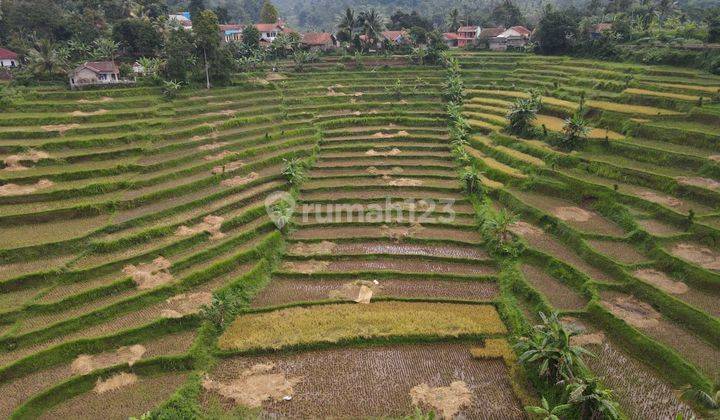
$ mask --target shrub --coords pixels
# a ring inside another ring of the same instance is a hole
[[[563,128],[563,133],[557,145],[564,150],[568,151],[577,150],[581,148],[585,145],[590,129],[587,122],[579,112],[565,120]]]
[[[483,191],[483,186],[482,181],[481,174],[478,170],[473,167],[465,167],[461,173],[461,180],[466,193],[471,194],[482,195]]]
[[[541,106],[541,100],[539,94],[536,92],[532,92],[530,98],[518,98],[512,105],[510,110],[506,115],[508,122],[508,130],[514,134],[523,136],[531,134],[533,130],[533,122],[536,118]]]
[[[514,214],[503,209],[496,213],[486,209],[482,216],[480,228],[485,243],[492,252],[498,255],[510,257],[517,257],[522,251],[523,247],[516,237],[510,230],[510,226],[517,220]]]
[[[288,181],[291,185],[296,185],[300,183],[305,179],[305,175],[306,165],[304,161],[300,159],[296,158],[290,159],[283,159],[284,167],[281,173],[285,176]]]

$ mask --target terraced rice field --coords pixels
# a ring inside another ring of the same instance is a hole
[[[156,88],[138,88],[77,92],[46,88],[32,93],[18,109],[0,115],[0,375],[0,417],[31,418],[127,418],[182,399],[208,416],[249,413],[286,417],[401,416],[432,410],[447,418],[524,418],[523,405],[536,404],[535,391],[514,375],[516,360],[498,354],[476,359],[470,349],[516,338],[511,316],[517,312],[526,326],[537,322],[537,311],[557,311],[585,331],[580,337],[597,355],[587,365],[614,393],[627,418],[663,418],[704,414],[697,405],[676,396],[686,383],[707,384],[718,372],[720,317],[720,110],[703,86],[720,78],[668,69],[519,54],[458,53],[466,95],[463,111],[474,132],[466,148],[472,164],[483,170],[485,201],[519,215],[511,230],[526,245],[523,253],[512,261],[489,252],[478,229],[479,200],[466,194],[458,178],[461,165],[450,150],[442,67],[397,65],[340,70],[328,61],[305,73],[237,75],[234,86],[206,91],[187,89],[176,100],[165,102]],[[544,104],[538,126],[557,133],[584,93],[593,131],[584,150],[567,154],[544,140],[513,137],[504,132],[506,109],[531,88],[541,88]],[[241,312],[213,332],[201,308],[228,291],[240,292]],[[287,191],[295,198],[292,224],[279,230],[266,210],[266,198]],[[292,158],[306,160],[306,179],[294,184],[281,172]]]

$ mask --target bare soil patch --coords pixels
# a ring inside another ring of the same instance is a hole
[[[226,150],[219,153],[212,155],[205,156],[203,159],[207,161],[211,161],[220,160],[235,154],[236,153],[228,150]]]
[[[416,224],[409,227],[391,227],[387,225],[382,225],[381,230],[385,236],[391,239],[396,242],[399,242],[408,237],[413,237],[424,229],[420,224]]]
[[[291,378],[301,378],[293,387],[294,395],[290,401],[265,400],[262,404],[263,413],[269,417],[292,418],[396,418],[412,414],[414,407],[411,390],[422,383],[429,389],[450,388],[452,383],[462,381],[470,394],[456,413],[457,418],[488,418],[521,419],[526,417],[513,392],[507,369],[502,359],[477,360],[472,357],[467,345],[458,343],[425,344],[339,348],[269,356],[239,357],[222,360],[211,374],[216,381],[229,382],[253,365],[273,363],[276,370]],[[235,405],[233,400],[226,398],[223,405],[229,409]],[[202,400],[207,403],[212,393],[206,390]]]
[[[183,225],[176,230],[176,235],[181,236],[191,236],[203,232],[208,232],[211,236],[211,240],[216,240],[224,238],[226,234],[220,231],[224,218],[220,216],[209,215],[204,217],[202,222],[192,227],[190,227]]]
[[[288,271],[297,272],[303,274],[313,274],[317,272],[323,271],[330,265],[330,261],[322,261],[310,260],[308,261],[287,261],[282,264],[282,268]]]
[[[444,419],[452,419],[463,408],[472,404],[472,392],[464,381],[453,381],[448,387],[431,387],[426,383],[413,387],[410,391],[413,405],[432,408],[436,412]]]
[[[215,142],[217,143],[213,143],[202,145],[197,147],[198,150],[202,151],[206,151],[213,150],[226,146],[230,144],[229,142]],[[196,138],[198,139],[193,138],[193,140],[200,140],[203,138],[201,137]]]
[[[385,152],[378,151],[374,149],[371,149],[365,152],[365,155],[370,156],[384,156],[382,157],[390,156],[395,156],[401,154],[402,152],[399,148],[394,148],[389,151]]]
[[[136,362],[142,358],[146,351],[146,349],[143,345],[137,344],[130,346],[124,346],[119,348],[114,352],[108,352],[95,355],[80,355],[71,363],[71,368],[74,373],[81,375],[85,375],[95,370],[121,364],[127,364],[131,366]]]
[[[290,254],[297,255],[307,256],[316,255],[327,255],[332,254],[335,249],[337,245],[333,242],[325,240],[317,243],[296,243],[291,246],[288,251]]]
[[[123,268],[123,273],[132,277],[139,290],[151,289],[168,283],[172,281],[174,276],[168,271],[173,263],[161,256],[148,263],[143,263],[136,266],[132,264],[128,265]]]
[[[321,239],[331,240],[364,237],[376,239],[388,238],[392,238],[390,228],[366,227],[305,227],[292,234],[293,239],[300,240],[323,240]],[[414,237],[421,239],[450,239],[461,242],[476,244],[481,242],[481,238],[478,232],[474,231],[462,230],[450,228],[438,228],[432,227],[416,231]]]
[[[229,162],[225,164],[216,166],[212,168],[211,173],[214,174],[224,174],[225,172],[229,172],[234,171],[246,165],[243,161],[232,161],[234,162]]]
[[[97,99],[91,99],[93,100],[85,99],[80,99],[76,102],[85,104],[92,103],[99,103],[110,102],[114,101],[114,98],[106,96],[104,96]]]
[[[673,247],[671,251],[674,255],[698,265],[709,270],[720,271],[720,253],[700,245],[685,243],[679,243]]]
[[[123,372],[112,376],[106,379],[98,379],[93,391],[98,394],[103,394],[109,391],[117,390],[117,389],[133,384],[138,381],[137,375],[130,373]]]
[[[197,292],[193,293],[185,293],[174,296],[166,300],[166,304],[167,308],[161,311],[161,316],[167,318],[180,318],[184,316],[194,314],[199,312],[203,306],[211,305],[212,297],[212,293],[208,292]]]
[[[623,242],[603,240],[597,240],[591,239],[586,241],[595,249],[599,252],[611,258],[624,264],[637,264],[648,260],[644,255],[639,252],[630,244]]]
[[[678,183],[685,185],[697,186],[698,187],[715,190],[720,189],[720,182],[713,179],[701,177],[676,177]]]
[[[375,291],[380,288],[380,284],[377,280],[373,281],[358,280],[353,282],[343,284],[338,288],[330,291],[328,297],[332,299],[338,299],[356,302],[356,303],[369,304]]]
[[[553,306],[557,309],[564,310],[579,310],[585,307],[586,303],[585,299],[578,293],[568,286],[548,274],[543,270],[535,266],[525,264],[521,268],[525,278],[532,286],[548,299]]]
[[[229,382],[221,382],[213,380],[207,377],[203,380],[202,385],[205,390],[215,392],[225,398],[233,400],[237,404],[245,407],[256,408],[261,407],[264,402],[279,402],[292,399],[294,393],[293,386],[300,381],[300,377],[289,378],[282,372],[273,373],[276,369],[274,363],[263,363],[254,365]]]
[[[638,195],[637,196],[651,202],[663,205],[670,207],[679,207],[683,205],[683,202],[679,199],[669,196],[663,195],[648,191],[642,191],[635,194]]]
[[[619,295],[609,300],[602,300],[601,303],[612,313],[616,316],[622,319],[632,326],[642,329],[657,328],[660,324],[661,315],[653,308],[648,304],[638,300],[632,296]]]
[[[419,179],[405,178],[398,178],[396,179],[390,179],[387,183],[391,186],[407,187],[408,186],[422,186],[425,182]]]
[[[62,136],[68,131],[74,129],[79,128],[81,124],[74,123],[72,124],[65,124],[49,125],[45,125],[41,127],[44,131],[49,132],[53,132],[53,131],[57,132]]]
[[[720,155],[712,155],[708,157],[711,160],[716,162],[720,162]]]
[[[553,214],[560,219],[564,221],[568,221],[585,222],[589,221],[593,215],[592,213],[588,211],[578,207],[559,207],[555,209]]]
[[[653,219],[637,219],[636,222],[645,230],[649,233],[655,236],[672,236],[677,235],[682,233],[682,230],[675,227],[666,223]]]
[[[47,152],[34,150],[24,153],[7,156],[4,160],[5,167],[4,170],[9,171],[16,171],[27,170],[28,168],[21,163],[24,161],[31,161],[35,163],[42,159],[49,158],[50,156]]]
[[[543,230],[533,225],[523,221],[516,221],[509,226],[510,231],[517,235],[522,237],[531,236],[542,236],[546,233]]]
[[[24,195],[33,193],[38,190],[48,188],[54,185],[52,181],[45,179],[40,179],[37,183],[29,185],[21,185],[10,183],[0,186],[0,196],[5,196]]]
[[[70,113],[71,116],[79,117],[88,116],[93,116],[106,114],[109,111],[105,109],[99,109],[99,110],[88,112],[78,110]]]
[[[636,277],[650,284],[655,286],[664,291],[671,294],[683,294],[687,293],[689,289],[687,285],[683,282],[673,280],[664,273],[653,269],[639,269],[633,273]]]
[[[255,172],[252,172],[245,176],[238,176],[221,181],[221,185],[229,187],[233,187],[245,185],[259,178],[259,174]]]
[[[373,175],[376,175],[384,177],[388,177],[394,175],[402,174],[405,170],[401,167],[393,167],[389,169],[379,169],[373,166],[367,167],[367,172]]]

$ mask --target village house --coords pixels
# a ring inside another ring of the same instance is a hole
[[[0,48],[0,67],[9,68],[14,68],[19,66],[18,55],[14,52],[4,48]]]
[[[597,23],[599,24],[592,25],[590,28],[590,35],[592,39],[599,39],[605,31],[610,31],[613,27],[612,23]]]
[[[192,30],[192,23],[189,12],[182,12],[178,14],[173,14],[168,16],[168,21],[172,23],[176,24],[188,30]]]
[[[522,48],[529,42],[531,31],[523,26],[514,26],[505,30],[493,37],[488,38],[488,49],[495,51],[505,51],[509,48]]]
[[[242,32],[246,25],[236,24],[224,24],[220,25],[220,29],[221,33],[222,41],[226,43],[234,42],[238,42],[242,41]]]
[[[410,43],[410,39],[408,33],[402,30],[397,31],[382,31],[381,35],[382,35],[383,40],[388,42],[392,45],[401,45],[405,44]]]
[[[473,44],[478,38],[481,32],[481,28],[478,26],[462,26],[457,29],[457,47],[464,47]]]
[[[301,35],[301,45],[310,50],[325,51],[337,48],[339,44],[336,38],[333,34],[325,32],[308,32]]]
[[[87,86],[108,85],[112,85],[124,83],[132,83],[129,81],[120,79],[120,71],[118,66],[115,62],[109,61],[101,61],[97,62],[86,62],[70,72],[70,85],[73,89]]]
[[[457,33],[447,32],[449,33],[443,33],[443,38],[445,42],[446,45],[450,48],[457,48],[458,46],[458,39],[459,37]]]

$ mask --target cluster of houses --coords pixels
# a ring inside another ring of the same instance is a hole
[[[459,48],[475,45],[473,46],[483,47],[495,51],[504,51],[510,48],[522,48],[528,43],[533,32],[523,26],[514,26],[509,28],[499,27],[482,28],[479,26],[462,26],[455,32],[443,33],[446,44],[451,48]]]

